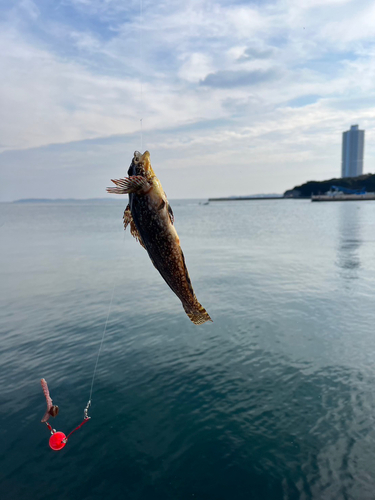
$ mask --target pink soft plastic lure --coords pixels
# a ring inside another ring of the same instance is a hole
[[[44,415],[41,421],[42,422],[47,422],[50,416],[54,417],[57,416],[59,410],[58,406],[52,404],[52,399],[51,399],[47,383],[45,379],[43,379],[45,378],[41,379],[41,383],[42,389],[46,399],[47,407],[46,413]]]

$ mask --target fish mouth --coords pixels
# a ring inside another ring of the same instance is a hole
[[[140,175],[145,175],[146,177],[155,175],[151,166],[150,158],[150,154],[149,151],[145,151],[143,154],[138,151],[135,151],[134,154],[132,163],[133,163],[136,169],[137,174]]]

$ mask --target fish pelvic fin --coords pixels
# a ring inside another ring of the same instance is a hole
[[[142,247],[146,249],[141,236],[133,220],[130,223],[130,232],[133,237],[139,242]]]
[[[143,248],[145,248],[145,246],[138,230],[134,222],[131,212],[130,205],[128,204],[124,212],[123,218],[124,228],[125,231],[128,226],[130,223],[130,232],[133,237],[140,243]]]
[[[124,212],[123,219],[124,227],[124,229],[125,231],[127,227],[133,220],[130,208],[130,205],[128,204]]]
[[[202,305],[197,301],[192,305],[183,305],[185,311],[190,320],[195,324],[198,325],[202,324],[208,321],[212,321],[211,317],[209,315]]]
[[[108,193],[115,194],[128,194],[133,193],[142,194],[142,192],[146,193],[151,187],[147,179],[141,176],[132,176],[122,179],[110,179],[117,187],[109,187],[106,189]]]

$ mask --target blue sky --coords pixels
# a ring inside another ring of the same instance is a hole
[[[124,176],[135,150],[149,149],[154,168],[170,198],[222,196],[280,192],[308,180],[340,176],[341,133],[355,123],[366,130],[365,172],[375,172],[375,5],[373,1],[351,0],[215,1],[162,1],[72,0],[0,1],[0,202],[29,197],[103,197],[110,178]],[[143,130],[141,143],[140,118]]]

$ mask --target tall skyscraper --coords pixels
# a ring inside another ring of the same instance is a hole
[[[357,125],[352,125],[350,130],[343,132],[342,151],[342,162],[341,177],[355,177],[363,174],[364,138],[365,130],[359,130]]]

